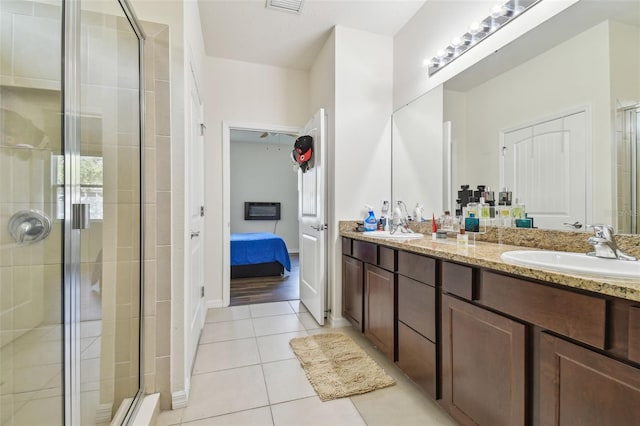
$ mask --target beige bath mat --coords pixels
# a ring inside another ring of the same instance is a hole
[[[340,333],[327,333],[292,339],[290,345],[305,371],[307,377],[322,401],[330,400],[368,392],[393,385],[395,381],[372,359],[354,342],[347,335]]]

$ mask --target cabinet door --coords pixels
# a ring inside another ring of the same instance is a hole
[[[614,425],[618,426],[631,425],[640,425],[640,370],[577,345],[542,332],[540,348],[540,424],[545,425],[572,425],[589,426]]]
[[[394,274],[385,270],[369,264],[365,264],[365,336],[371,340],[389,359],[394,360],[394,344],[395,340],[394,325]]]
[[[356,259],[342,255],[342,315],[346,318],[361,332],[363,332],[363,318],[362,314],[363,310],[363,263]]]
[[[525,364],[525,326],[519,323],[447,295],[442,296],[442,367],[443,381],[442,388],[443,398],[442,403],[452,416],[463,424],[472,424],[498,426],[502,425],[513,426],[525,424]]]

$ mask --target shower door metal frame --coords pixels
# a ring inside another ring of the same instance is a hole
[[[62,25],[63,31],[61,72],[62,76],[62,107],[64,111],[62,129],[64,153],[64,191],[63,250],[64,256],[63,277],[64,285],[63,305],[64,365],[64,425],[69,426],[81,424],[80,397],[80,288],[81,281],[80,266],[80,229],[74,229],[74,205],[80,204],[80,111],[81,7],[81,0],[62,0]],[[140,274],[138,283],[140,292],[139,311],[139,327],[138,390],[131,405],[124,418],[122,424],[129,424],[134,417],[142,399],[144,384],[142,343],[143,339],[143,314],[144,244],[144,228],[142,220],[144,216],[143,178],[144,150],[144,119],[145,115],[144,102],[144,46],[145,34],[128,0],[112,0],[119,3],[138,39],[139,70],[139,92],[140,206]]]

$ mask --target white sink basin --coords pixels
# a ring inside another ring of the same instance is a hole
[[[590,256],[580,253],[549,251],[535,251],[519,250],[506,252],[501,255],[502,260],[509,263],[527,266],[531,266],[555,270],[563,272],[618,279],[640,279],[640,262],[636,261],[626,261],[614,259],[607,259]]]
[[[424,237],[424,235],[420,233],[404,233],[399,230],[392,234],[388,231],[373,231],[365,232],[364,235],[368,237],[372,237],[376,238],[398,240],[405,240],[420,239]]]

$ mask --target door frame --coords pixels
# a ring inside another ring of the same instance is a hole
[[[504,145],[505,134],[527,127],[530,127],[535,125],[584,112],[586,124],[585,151],[585,183],[586,187],[585,202],[585,225],[593,223],[593,186],[592,182],[593,168],[592,158],[593,152],[592,140],[593,136],[593,128],[592,109],[590,105],[583,105],[566,109],[527,120],[518,124],[499,129],[498,146],[499,186],[501,189],[504,185],[504,158],[502,154],[502,148]]]
[[[230,134],[231,130],[243,130],[282,133],[300,133],[304,128],[300,127],[286,126],[282,125],[227,121],[223,120],[222,125],[222,215],[222,261],[221,265],[222,275],[222,306],[227,307],[230,303],[230,182],[231,178],[230,173]],[[218,307],[212,306],[208,303],[208,307]]]

